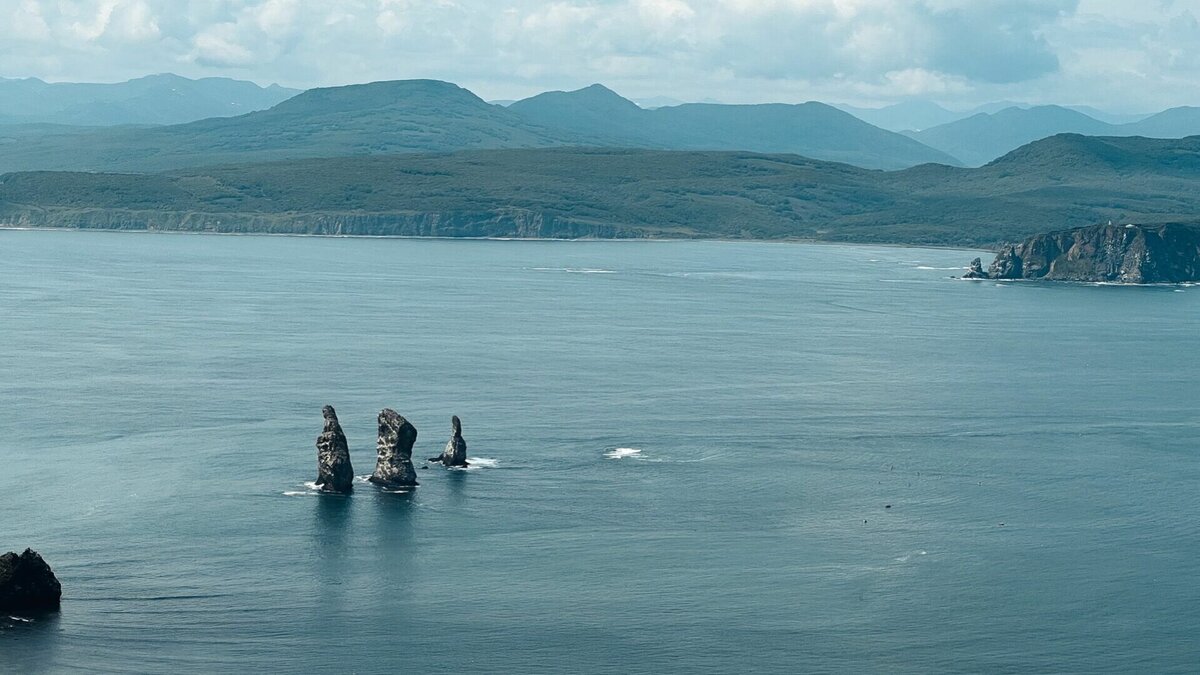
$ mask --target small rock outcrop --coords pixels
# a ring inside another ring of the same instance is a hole
[[[447,467],[467,467],[467,446],[462,434],[461,420],[455,415],[452,419],[452,435],[443,452],[440,456],[428,459],[428,461],[441,463]]]
[[[982,263],[982,259],[977,257],[972,261],[968,270],[963,276],[964,279],[985,279],[990,278],[988,274],[983,268]]]
[[[349,453],[347,440],[340,425],[333,406],[325,405],[322,410],[324,421],[324,429],[316,440],[318,472],[316,483],[321,489],[333,492],[344,493],[352,491],[354,475]]]
[[[417,437],[417,429],[403,417],[391,409],[384,409],[379,413],[378,422],[377,462],[375,470],[369,480],[373,483],[386,487],[414,487],[418,485],[415,467],[411,461],[412,449]]]
[[[1036,279],[1066,281],[1142,284],[1200,281],[1200,225],[1187,224],[1131,225],[1114,225],[1110,224],[1054,232],[1029,238],[1021,243],[1007,246],[1001,250],[984,277],[972,277],[970,272],[963,278],[1014,279]]]
[[[60,583],[49,566],[40,555],[27,548],[21,555],[11,552],[0,556],[0,612],[17,613],[53,611],[59,609],[62,592]]]

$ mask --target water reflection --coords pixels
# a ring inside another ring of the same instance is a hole
[[[354,495],[326,494],[320,494],[316,500],[315,526],[314,530],[315,538],[320,546],[319,554],[326,552],[333,554],[339,553],[344,545],[351,522]]]
[[[421,507],[420,488],[409,491],[377,491],[375,496],[374,559],[370,567],[373,586],[391,600],[411,597],[421,577],[415,522]],[[380,608],[381,614],[393,617],[404,614],[406,603],[386,602]]]
[[[315,562],[313,596],[321,600],[316,604],[318,615],[341,614],[351,612],[353,601],[346,587],[347,547],[351,545],[354,495],[322,494],[317,497],[314,516],[313,537]]]
[[[467,482],[468,471],[455,469],[446,471],[446,482],[448,489],[447,502],[449,506],[460,510],[466,507],[468,499],[465,489]]]

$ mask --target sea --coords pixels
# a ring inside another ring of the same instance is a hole
[[[51,616],[0,618],[0,673],[675,673],[1180,673],[1200,670],[1200,286],[1137,287],[958,280],[976,251],[792,243],[430,240],[0,230],[0,551],[32,548],[45,556],[63,585],[62,611]],[[377,412],[390,406],[416,425],[419,489],[385,492],[360,479],[350,497],[317,493],[315,447],[325,403],[337,408],[359,477],[373,471]],[[427,463],[450,439],[450,415],[462,417],[471,468],[453,471]]]

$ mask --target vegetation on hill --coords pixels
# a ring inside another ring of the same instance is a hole
[[[1200,137],[1177,140],[1132,139],[1059,136],[1033,144],[981,169],[926,165],[896,172],[881,172],[793,156],[748,153],[559,148],[317,159],[184,170],[158,174],[18,173],[0,176],[0,223],[34,226],[331,234],[440,236],[797,238],[821,240],[971,246],[990,246],[1044,231],[1113,220],[1150,222],[1200,217]]]

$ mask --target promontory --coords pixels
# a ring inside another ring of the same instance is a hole
[[[1057,231],[1031,237],[1020,243],[1003,247],[986,272],[974,262],[964,278],[1005,280],[1020,279],[1136,284],[1179,283],[1200,280],[1200,224],[1182,223],[1160,224],[1108,224]]]

